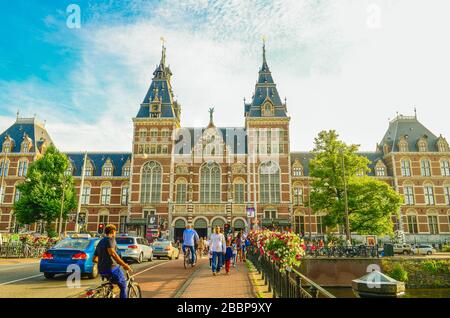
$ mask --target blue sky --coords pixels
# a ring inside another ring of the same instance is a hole
[[[0,16],[0,130],[6,129],[14,120],[17,109],[25,117],[37,116],[46,126],[58,147],[67,151],[98,150],[131,150],[132,118],[136,113],[150,83],[152,73],[160,58],[160,36],[167,40],[167,60],[172,68],[174,92],[182,106],[182,126],[205,126],[208,122],[208,107],[215,106],[216,124],[222,126],[243,126],[243,98],[251,99],[261,60],[261,36],[266,35],[268,62],[282,98],[287,97],[291,126],[291,150],[311,150],[314,136],[322,129],[336,129],[347,142],[358,143],[365,150],[374,150],[388,126],[388,120],[398,112],[408,115],[417,107],[420,120],[435,133],[450,138],[448,85],[450,70],[450,45],[448,41],[450,2],[446,0],[435,0],[429,3],[418,0],[344,0],[340,1],[278,0],[219,1],[215,0],[156,1],[134,0],[121,1],[57,0],[16,0],[3,5]],[[68,4],[78,4],[81,9],[81,29],[69,29],[66,24]]]

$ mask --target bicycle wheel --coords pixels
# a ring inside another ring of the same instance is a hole
[[[134,282],[128,285],[128,298],[142,298],[141,290],[138,284]]]
[[[184,268],[187,269],[189,260],[190,254],[189,250],[187,249],[184,255]]]

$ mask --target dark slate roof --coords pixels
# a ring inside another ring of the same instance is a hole
[[[165,47],[163,47],[162,57],[160,64],[156,68],[153,74],[152,82],[146,94],[138,112],[136,116],[138,118],[145,118],[150,117],[150,104],[154,99],[156,95],[161,103],[161,118],[173,118],[177,117],[176,111],[174,109],[174,98],[171,84],[170,80],[172,75],[170,68],[165,65]]]
[[[102,168],[105,162],[110,159],[113,165],[113,176],[118,176],[118,177],[122,175],[122,168],[129,158],[131,162],[131,153],[88,153],[87,156],[88,160],[90,160],[94,167],[93,176],[102,176]],[[83,165],[84,155],[86,154],[79,152],[81,153],[65,153],[69,159],[73,167],[73,176],[81,176],[82,169]]]
[[[246,129],[242,127],[215,127],[213,128],[218,129],[223,138],[223,139],[227,146],[229,146],[233,154],[247,154],[247,136]],[[180,128],[185,130],[189,133],[190,139],[190,150],[197,144],[207,128]],[[242,143],[238,145],[239,140],[237,136],[243,136]],[[183,143],[182,138],[180,138],[178,142]],[[183,133],[179,135],[184,135]]]
[[[244,106],[246,115],[247,113],[249,117],[261,117],[261,107],[266,101],[270,101],[273,105],[275,109],[274,117],[287,117],[285,104],[283,104],[281,100],[277,89],[271,73],[267,64],[265,53],[265,45],[263,48],[263,63],[258,76],[258,80],[255,86],[255,91],[252,97],[252,102],[250,108],[246,103]]]
[[[21,144],[23,140],[25,132],[30,139],[31,139],[33,147],[30,151],[35,152],[37,147],[39,148],[44,142],[44,140],[52,144],[52,141],[46,129],[33,118],[18,118],[14,124],[0,134],[0,152],[4,142],[7,135],[14,141],[14,145],[11,152],[15,153],[19,153],[21,149]]]
[[[369,159],[370,160],[369,167],[371,169],[369,173],[367,174],[370,176],[375,176],[375,167],[376,163],[380,160],[386,165],[386,164],[383,159],[383,153],[379,152],[358,152],[358,155],[363,156]]]
[[[398,143],[401,137],[405,136],[408,143],[408,147],[410,152],[415,152],[419,151],[417,145],[419,139],[427,135],[428,145],[428,151],[438,151],[436,143],[439,138],[419,122],[415,116],[406,116],[400,115],[390,122],[388,129],[379,145],[381,148],[386,142],[392,150],[391,151],[398,152]]]
[[[294,163],[297,158],[301,163],[303,167],[304,171],[304,176],[309,176],[309,161],[314,158],[314,155],[310,152],[291,152],[290,157],[291,155],[291,164],[295,164]],[[370,161],[369,168],[372,170],[367,174],[370,176],[374,176],[375,174],[375,169],[374,171],[375,166],[378,161],[378,160],[382,160],[383,154],[380,152],[358,152],[357,154],[368,158]]]

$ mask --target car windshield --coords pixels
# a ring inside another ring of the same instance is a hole
[[[116,243],[119,244],[134,244],[134,240],[133,238],[125,237],[116,237]]]
[[[87,248],[90,242],[90,240],[84,239],[67,239],[65,240],[64,240],[55,245],[54,248],[59,249],[78,249],[83,250]]]

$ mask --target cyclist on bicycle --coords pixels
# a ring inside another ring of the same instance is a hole
[[[98,270],[101,275],[110,278],[111,282],[119,286],[120,290],[120,298],[127,298],[127,281],[120,267],[121,266],[126,271],[132,271],[131,267],[120,258],[116,252],[116,242],[115,238],[116,234],[116,227],[110,224],[104,228],[105,237],[100,240],[96,248],[93,261],[98,264]]]
[[[189,223],[183,233],[183,246],[182,244],[183,253],[186,253],[186,247],[190,249],[191,255],[191,261],[193,265],[195,265],[196,259],[196,254],[195,245],[199,240],[199,236],[197,232],[192,227]]]

